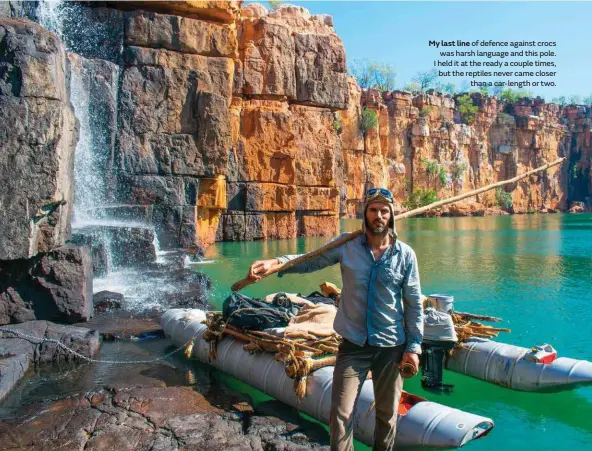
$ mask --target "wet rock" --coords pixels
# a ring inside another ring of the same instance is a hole
[[[170,306],[170,308],[192,308],[207,309],[207,293],[201,288],[197,288],[190,291],[179,293],[172,293],[168,295],[167,302]]]
[[[26,323],[4,327],[16,332],[0,331],[0,356],[11,354],[26,354],[30,360],[36,363],[64,362],[81,361],[78,357],[62,348],[54,342],[43,341],[43,339],[50,339],[59,341],[73,350],[88,357],[92,357],[100,347],[98,331],[79,327],[59,325],[46,321],[30,321]],[[19,334],[28,336],[21,339]]]
[[[585,211],[585,204],[582,202],[574,202],[576,201],[572,202],[569,211],[571,213],[581,213]]]
[[[92,261],[89,248],[85,246],[78,246],[69,244],[58,248],[51,252],[39,255],[27,260],[0,261],[0,324],[6,324],[27,321],[34,319],[59,321],[69,323],[88,320],[92,314]]]
[[[10,355],[4,356],[0,355],[0,402],[8,394],[25,374],[29,367],[30,360],[28,355],[24,354],[18,354],[16,355]]]
[[[105,290],[94,294],[93,297],[93,302],[94,308],[96,312],[103,312],[110,311],[116,309],[120,309],[124,300],[124,296],[122,294],[108,291]]]
[[[115,265],[120,266],[132,266],[155,261],[156,259],[156,252],[154,244],[154,231],[148,228],[132,227],[114,227],[110,232],[113,260]]]
[[[119,225],[115,222],[111,222],[107,221],[107,225],[91,225],[76,229],[76,241],[90,242],[92,246],[97,248],[97,254],[102,246],[106,247],[111,255],[111,261],[114,267],[129,266],[135,266],[153,262],[156,260],[155,238],[155,233],[153,229],[149,227],[133,226],[126,225],[126,222]]]
[[[96,313],[89,322],[82,324],[78,324],[97,330],[104,340],[128,340],[132,339],[161,337],[162,333],[159,321],[161,316],[156,312],[147,312],[143,314],[139,314],[122,310],[116,310]]]
[[[73,233],[69,242],[76,245],[85,245],[89,247],[91,251],[93,275],[95,277],[104,277],[109,271],[109,259],[108,254],[109,250],[104,240],[101,240],[99,236],[91,234],[86,235],[81,233]]]
[[[3,188],[0,194],[3,216],[0,225],[0,260],[27,258],[64,244],[70,232],[70,220],[73,201],[73,179],[74,150],[78,137],[78,125],[68,96],[67,83],[69,72],[64,49],[58,38],[37,24],[24,19],[11,19],[0,16],[0,58],[3,76],[0,82],[0,184]]]
[[[49,405],[18,420],[0,420],[0,434],[3,438],[3,445],[8,448],[29,447],[37,448],[51,440],[52,446],[75,446],[81,449],[103,450],[108,449],[135,449],[170,450],[191,449],[224,450],[228,449],[258,451],[271,449],[282,450],[329,449],[309,438],[304,430],[292,434],[274,435],[265,431],[265,427],[248,428],[249,420],[259,424],[267,420],[242,413],[224,412],[210,404],[203,396],[190,387],[109,387],[102,390],[53,402]],[[281,426],[281,420],[275,419],[273,431],[295,430],[293,425]],[[28,421],[29,417],[35,415],[35,421]]]

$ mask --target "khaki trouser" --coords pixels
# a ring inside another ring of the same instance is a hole
[[[331,451],[353,451],[353,414],[356,402],[363,384],[371,369],[374,391],[376,424],[374,450],[394,450],[397,420],[397,411],[403,383],[398,366],[402,359],[404,349],[404,345],[392,347],[377,347],[366,344],[362,347],[345,340],[340,346],[334,371],[332,393],[332,404],[330,418],[330,429]]]

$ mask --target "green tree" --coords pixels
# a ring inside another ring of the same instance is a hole
[[[333,129],[334,129],[336,133],[340,134],[342,131],[342,124],[340,120],[338,119],[334,119],[332,123]]]
[[[378,124],[378,116],[376,111],[363,107],[362,109],[359,127],[363,135],[365,136],[368,130],[372,129],[377,128]]]
[[[436,176],[440,174],[442,169],[438,162],[435,160],[426,159],[422,159],[421,162],[425,169],[428,180],[428,184],[435,184]],[[444,183],[443,185],[445,185],[445,181]],[[445,177],[445,172],[444,175]]]
[[[277,9],[278,8],[283,4],[283,1],[281,0],[269,0],[268,2],[270,7],[272,11]]]
[[[592,105],[592,94],[583,99],[583,103],[586,105]]]
[[[454,95],[456,92],[456,85],[453,83],[447,83],[443,85],[442,86],[442,92],[446,93],[447,94]]]
[[[499,98],[503,90],[503,86],[494,86],[492,90],[492,94],[497,97]]]
[[[498,187],[496,191],[496,200],[498,205],[503,208],[508,208],[512,207],[513,203],[511,193],[509,193],[504,190],[500,187]]]
[[[421,117],[425,117],[429,115],[434,109],[434,107],[432,106],[425,106],[420,110],[419,115]]]
[[[441,166],[439,170],[439,178],[441,187],[443,188],[447,185],[447,181],[448,181],[446,172],[444,168],[444,167]]]
[[[561,106],[563,106],[567,105],[567,98],[564,96],[560,96],[562,97],[558,97],[552,98],[552,102],[557,104]]]
[[[464,163],[462,163],[455,161],[450,166],[452,180],[456,182],[461,180],[468,166]]]
[[[500,99],[506,102],[510,103],[514,103],[518,100],[519,96],[517,92],[516,92],[511,89],[507,88],[507,89],[502,90],[500,94]]]
[[[435,190],[429,189],[423,190],[422,188],[417,190],[413,190],[409,195],[407,199],[403,202],[403,206],[408,209],[413,209],[428,205],[437,201],[437,194]]]
[[[390,65],[386,63],[380,63],[368,60],[369,59],[357,59],[352,62],[349,67],[349,72],[356,80],[359,86],[364,89],[377,89],[380,91],[390,91],[395,89],[396,73],[395,69]]]
[[[451,179],[452,179],[454,191],[456,194],[457,186],[462,179],[467,168],[467,166],[465,163],[461,163],[455,160],[450,167],[451,175]]]
[[[420,85],[420,91],[423,92],[434,85],[438,77],[438,70],[434,69],[428,72],[418,72],[412,80]]]
[[[462,122],[466,124],[471,124],[473,121],[475,116],[478,111],[478,107],[473,104],[473,100],[467,93],[456,98],[456,102],[461,119]]]
[[[577,95],[573,95],[569,97],[569,104],[572,105],[578,105],[582,104],[582,100],[581,96]]]
[[[420,91],[421,88],[419,84],[415,82],[414,82],[406,84],[403,88],[403,90],[411,92],[416,92]]]

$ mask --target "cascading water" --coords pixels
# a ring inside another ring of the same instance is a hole
[[[92,110],[91,88],[92,84],[92,74],[85,63],[85,59],[72,53],[70,57],[71,69],[70,92],[70,99],[79,123],[79,138],[75,153],[75,199],[73,209],[73,228],[80,221],[88,222],[94,218],[98,208],[106,204],[105,185],[105,171],[108,167],[107,162],[110,156],[108,150],[103,147],[98,136],[104,121],[109,119],[101,117]],[[68,51],[72,51],[68,46],[69,39],[64,34],[64,21],[73,22],[69,16],[76,15],[76,6],[68,5],[62,1],[44,1],[39,4],[38,15],[41,24],[58,35],[64,43]],[[112,89],[113,101],[116,105],[117,88],[116,82],[112,82]]]
[[[109,181],[117,123],[117,96],[120,73],[117,52],[105,49],[101,44],[105,38],[110,40],[112,31],[109,24],[89,21],[89,7],[61,0],[40,2],[37,13],[40,24],[57,34],[61,39],[69,53],[71,73],[70,84],[70,96],[79,124],[79,140],[75,152],[75,201],[72,227],[82,243],[100,247],[106,269],[93,283],[94,293],[105,290],[118,292],[125,296],[125,309],[139,311],[154,308],[161,309],[171,302],[187,302],[187,297],[179,299],[180,293],[193,293],[189,299],[203,298],[205,291],[202,280],[183,267],[183,252],[178,250],[162,252],[152,226],[137,220],[132,221],[114,217],[110,212],[118,210],[109,195],[113,190]]]

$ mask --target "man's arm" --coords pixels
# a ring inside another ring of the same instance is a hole
[[[423,340],[424,321],[422,299],[418,266],[415,251],[411,250],[407,257],[405,278],[403,288],[404,314],[407,342],[405,351],[414,353],[421,354],[421,344]]]
[[[330,250],[321,255],[312,258],[304,262],[302,262],[285,271],[280,272],[278,276],[288,273],[307,273],[316,271],[340,262],[341,258],[341,246]],[[259,279],[261,274],[264,274],[272,266],[278,263],[283,264],[304,254],[298,254],[296,255],[286,255],[271,259],[253,262],[251,266],[247,277],[253,280]],[[338,239],[341,235],[330,241]]]

